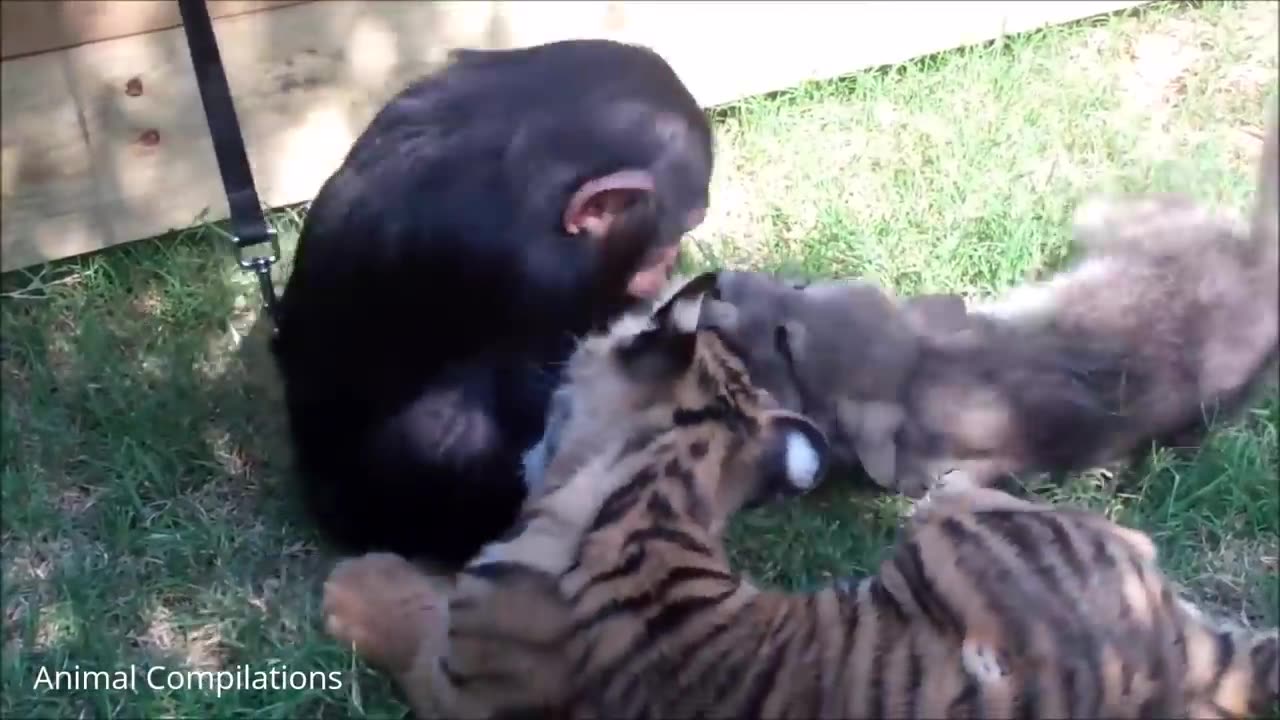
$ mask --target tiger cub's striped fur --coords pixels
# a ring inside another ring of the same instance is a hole
[[[736,478],[713,503],[685,509],[720,534],[730,512],[745,503],[811,488],[822,474],[827,447],[821,432],[807,418],[777,409],[771,397],[750,384],[741,365],[718,346],[709,352],[706,336],[693,334],[704,290],[714,287],[716,275],[704,274],[682,286],[649,317],[626,316],[605,335],[586,339],[567,368],[567,387],[553,398],[545,437],[526,459],[530,496],[516,526],[503,538],[489,545],[455,578],[431,576],[397,555],[374,553],[338,563],[326,583],[324,604],[328,631],[395,675],[418,716],[487,717],[504,709],[557,706],[572,688],[562,646],[572,615],[554,583],[574,563],[583,531],[625,505],[627,495],[650,483],[693,480],[709,474],[690,472],[692,465],[716,463],[722,476]],[[708,434],[703,430],[725,420],[735,423],[735,435]]]
[[[1086,512],[1034,504],[993,491],[940,486],[917,511],[875,575],[803,595],[758,588],[729,567],[721,541],[724,524],[741,507],[779,488],[808,489],[819,475],[827,445],[805,420],[778,413],[712,331],[692,332],[670,312],[659,311],[652,329],[587,342],[571,361],[569,383],[549,424],[545,494],[531,503],[524,525],[462,573],[446,619],[396,613],[396,594],[418,598],[399,606],[420,607],[431,594],[405,565],[398,580],[350,572],[329,587],[354,599],[338,610],[349,638],[370,658],[408,636],[419,639],[415,660],[396,674],[420,715],[439,702],[446,716],[492,716],[520,710],[580,717],[1227,717],[1263,712],[1280,691],[1278,634],[1216,627],[1177,598],[1157,567],[1154,548],[1146,536]],[[710,281],[699,277],[673,303],[707,289]]]

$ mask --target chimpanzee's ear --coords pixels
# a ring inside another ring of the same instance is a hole
[[[563,225],[566,232],[574,235],[585,232],[591,238],[599,239],[607,236],[615,220],[627,209],[643,198],[652,194],[655,188],[653,177],[647,170],[626,169],[602,177],[589,180],[579,187],[570,198],[563,212]]]
[[[629,339],[627,343],[618,348],[618,357],[625,367],[642,381],[651,382],[669,379],[687,370],[692,362],[696,351],[698,322],[704,298],[714,297],[718,273],[708,272],[695,277],[685,284],[653,313],[650,328]]]

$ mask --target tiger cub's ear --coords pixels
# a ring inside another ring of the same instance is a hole
[[[765,448],[760,458],[760,472],[762,476],[762,492],[767,495],[793,495],[805,493],[817,486],[824,476],[827,469],[830,447],[825,435],[813,422],[803,415],[784,411],[775,411],[768,416],[765,432]]]
[[[632,337],[617,349],[618,357],[624,368],[638,381],[649,382],[669,380],[686,371],[693,360],[696,348],[698,323],[704,298],[716,296],[717,272],[707,272],[693,278],[678,290],[653,314],[649,328]]]

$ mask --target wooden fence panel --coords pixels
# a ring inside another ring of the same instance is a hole
[[[460,46],[515,47],[571,37],[608,37],[650,45],[666,57],[705,107],[815,79],[831,77],[1034,28],[1142,4],[1122,1],[996,2],[452,2],[328,1],[276,4],[268,11],[249,11],[263,3],[226,3],[215,26],[260,194],[266,205],[277,206],[310,200],[379,106],[405,84],[439,66],[449,49]],[[192,226],[201,219],[225,219],[227,208],[181,27],[171,27],[4,60],[2,68],[0,253],[5,271]],[[78,37],[122,32],[119,24]],[[174,17],[160,13],[146,22],[168,24]]]

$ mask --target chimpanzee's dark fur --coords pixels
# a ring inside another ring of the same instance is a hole
[[[381,549],[457,566],[510,524],[525,493],[519,470],[521,452],[540,436],[548,398],[575,337],[616,317],[628,306],[627,283],[659,251],[673,246],[706,207],[713,152],[709,123],[690,93],[662,59],[646,49],[604,41],[569,41],[511,51],[459,51],[447,68],[405,89],[380,111],[312,203],[280,310],[274,353],[282,376],[302,492],[325,536],[349,551]],[[645,170],[653,188],[622,211],[610,215],[605,237],[571,234],[562,218],[570,198],[585,182],[627,169]]]

